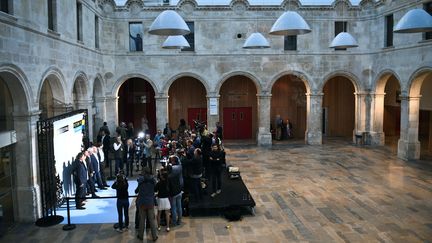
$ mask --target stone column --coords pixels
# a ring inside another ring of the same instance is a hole
[[[14,201],[14,207],[17,213],[17,221],[24,222],[33,222],[42,216],[41,205],[40,206],[41,199],[39,181],[38,153],[37,152],[37,123],[41,111],[34,111],[27,114],[13,114],[14,124],[14,129],[16,130],[17,142],[14,149],[14,166],[16,174],[14,184],[15,193],[16,197]]]
[[[93,137],[93,123],[94,125],[93,117],[94,113],[93,106],[93,101],[91,100],[76,100],[75,107],[78,109],[87,109],[88,111],[88,125],[87,123],[89,133],[88,135],[90,140],[90,142]]]
[[[353,143],[357,143],[356,142],[355,134],[362,135],[363,137],[364,143],[366,144],[370,144],[369,141],[370,139],[368,138],[370,125],[369,126],[370,116],[370,108],[371,98],[369,94],[370,93],[362,92],[356,92],[355,94],[354,92],[355,98],[355,124],[353,134]]]
[[[216,129],[216,122],[218,122],[218,121],[222,123],[219,119],[220,119],[219,108],[219,101],[220,95],[216,94],[211,94],[207,95],[207,125],[208,131],[215,131]],[[213,110],[217,113],[215,114],[211,114],[211,109],[215,109]],[[215,103],[214,104],[210,104],[212,99]],[[214,107],[210,107],[212,106],[210,105],[214,105]]]
[[[120,98],[116,96],[112,96],[110,97],[106,97],[105,104],[106,113],[105,120],[106,121],[110,131],[111,135],[111,136],[115,136],[115,132],[116,128],[118,125],[118,98]]]
[[[319,91],[314,91],[314,92],[306,94],[307,102],[307,125],[305,135],[305,140],[306,144],[313,145],[322,145],[322,111],[323,93]]]
[[[420,142],[418,141],[419,119],[419,114],[420,100],[421,96],[416,97],[402,96],[401,94],[401,119],[400,138],[398,142],[398,157],[405,160],[419,159],[420,155]]]
[[[265,94],[261,94],[257,95],[258,111],[258,127],[257,142],[259,146],[271,146],[272,144],[272,136],[270,130],[270,126],[271,122],[270,120],[271,98],[271,94],[269,94],[263,93]]]
[[[169,96],[165,94],[160,94],[156,96],[155,95],[156,107],[156,128],[159,129],[163,130],[165,127],[166,123],[168,123],[169,119],[168,100]]]
[[[384,103],[385,93],[372,93],[371,96],[372,100],[371,101],[371,121],[372,125],[370,131],[370,144],[373,145],[380,145],[380,146],[385,144],[385,135],[383,131],[384,115]]]

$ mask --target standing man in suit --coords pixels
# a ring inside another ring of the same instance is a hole
[[[76,157],[74,163],[74,169],[73,171],[74,179],[76,186],[75,198],[76,208],[81,210],[85,209],[83,201],[83,197],[84,199],[86,195],[86,188],[87,180],[88,176],[87,171],[85,164],[85,160],[86,156],[83,152],[80,152]]]
[[[125,156],[124,160],[126,163],[126,176],[128,177],[130,172],[130,176],[132,176],[133,166],[135,151],[134,145],[132,139],[129,138],[127,141],[125,151]]]
[[[102,183],[104,187],[109,187],[107,183],[104,171],[105,165],[105,154],[103,150],[103,148],[104,146],[99,143],[97,145],[97,157],[99,161],[99,165],[100,171],[99,171],[101,178]]]
[[[98,150],[96,146],[92,146],[91,148],[91,152],[90,159],[92,164],[92,168],[94,169],[93,177],[93,181],[96,183],[97,183],[99,189],[103,190],[107,190],[106,189],[103,184],[101,177],[100,170],[100,166],[99,159],[97,155],[98,154]]]
[[[105,130],[100,130],[97,140],[97,142],[101,144],[102,145],[102,149],[104,154],[104,159],[106,159],[101,162],[104,162],[105,164],[106,169],[109,165],[109,153],[111,146],[110,136],[107,134]]]
[[[118,174],[120,170],[123,170],[123,159],[124,147],[123,145],[121,136],[118,136],[114,144],[113,144],[115,163],[115,174]]]
[[[85,162],[86,160],[87,174],[88,172],[87,189],[87,194],[91,194],[93,198],[100,197],[95,194],[96,190],[95,187],[95,183],[93,179],[94,171],[90,156],[91,156],[92,152],[92,148],[88,148],[85,152],[86,157]]]

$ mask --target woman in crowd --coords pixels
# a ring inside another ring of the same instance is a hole
[[[165,214],[166,222],[166,231],[169,232],[170,230],[170,226],[169,222],[170,216],[170,211],[171,207],[169,199],[168,175],[167,171],[163,170],[161,170],[158,183],[156,184],[155,191],[157,194],[158,212],[157,216],[158,230],[162,230],[161,229],[160,223],[161,215],[164,211]]]

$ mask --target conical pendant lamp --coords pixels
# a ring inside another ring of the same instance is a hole
[[[394,27],[394,32],[397,33],[406,33],[427,32],[432,31],[432,16],[424,10],[422,9],[413,9],[409,11],[399,20],[399,21],[397,25]]]
[[[187,41],[184,36],[180,35],[175,35],[177,36],[169,36],[165,41],[162,46],[162,48],[167,49],[179,49],[187,47],[190,47],[189,43]]]
[[[186,23],[180,15],[176,12],[172,10],[166,10],[159,14],[150,27],[149,32],[150,34],[159,35],[184,35],[190,33],[190,30]]]
[[[273,25],[269,33],[273,35],[296,35],[305,34],[311,32],[311,30],[309,26],[305,20],[296,12],[292,11],[287,11],[281,15]]]
[[[253,33],[246,39],[246,40],[243,46],[243,48],[248,49],[259,49],[270,48],[269,42],[267,40],[261,33],[257,32]]]
[[[358,47],[358,44],[355,38],[350,34],[346,32],[340,32],[333,40],[331,43],[330,48],[349,48]]]

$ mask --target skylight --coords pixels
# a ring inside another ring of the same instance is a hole
[[[200,5],[229,5],[231,1],[232,0],[196,0],[196,2]],[[284,0],[248,0],[249,4],[254,5],[279,5]],[[300,2],[304,5],[330,5],[335,1],[333,0],[300,0]],[[113,0],[116,2],[117,6],[122,6],[128,1],[126,0]],[[361,0],[351,0],[352,5],[357,5],[359,4]],[[179,0],[170,0],[170,4],[172,5],[176,5],[177,4]],[[149,1],[153,3],[153,4],[158,2],[162,5],[163,0],[152,0],[154,1]]]

